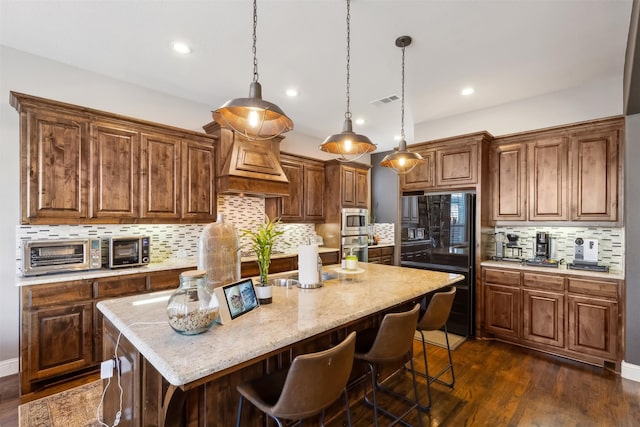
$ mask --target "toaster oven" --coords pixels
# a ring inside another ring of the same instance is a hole
[[[150,261],[150,236],[133,236],[129,237],[119,236],[113,236],[102,239],[102,263],[104,267],[112,269],[115,268],[141,266],[147,265]]]
[[[61,272],[89,270],[101,268],[101,240],[97,238],[81,238],[77,239],[57,239],[35,240],[23,240],[22,272],[24,276],[29,276]]]

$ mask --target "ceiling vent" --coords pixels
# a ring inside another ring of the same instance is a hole
[[[397,101],[401,98],[396,95],[389,95],[391,96],[384,97],[377,100],[371,102],[371,104],[378,106],[392,103]]]

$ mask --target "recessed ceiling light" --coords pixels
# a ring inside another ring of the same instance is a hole
[[[173,49],[177,52],[183,54],[187,54],[191,53],[191,48],[187,45],[185,43],[179,42],[174,42],[172,45]]]
[[[466,87],[461,90],[461,94],[464,96],[468,96],[473,94],[475,91],[475,89],[471,87]]]
[[[297,97],[299,93],[298,93],[297,89],[293,88],[291,88],[286,90],[286,95],[290,97]]]
[[[363,125],[365,122],[366,121],[362,118],[357,118],[355,121],[356,124],[359,125]]]

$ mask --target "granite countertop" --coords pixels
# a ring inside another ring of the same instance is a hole
[[[273,304],[262,306],[222,325],[215,324],[208,332],[193,336],[183,336],[172,330],[167,321],[166,308],[167,300],[173,291],[167,291],[102,301],[98,303],[97,307],[171,384],[181,386],[262,356],[284,347],[420,296],[462,279],[461,275],[375,264],[360,263],[363,271],[359,281],[343,281],[338,278],[325,281],[323,287],[316,289],[273,287]],[[339,269],[338,265],[324,266],[324,272]]]
[[[183,257],[177,258],[166,259],[159,262],[153,262],[145,266],[137,267],[110,269],[102,269],[44,275],[27,277],[16,276],[16,286],[23,286],[54,283],[66,281],[92,279],[158,271],[186,268],[197,268],[197,257]],[[272,259],[293,257],[297,256],[297,251],[292,251],[283,253],[273,254]],[[339,248],[322,247],[318,248],[319,253],[339,252]],[[249,262],[258,260],[255,256],[242,256],[240,262]]]
[[[484,261],[480,263],[482,267],[496,267],[508,269],[524,270],[534,272],[553,274],[555,273],[565,275],[580,276],[603,279],[620,280],[625,280],[624,272],[600,272],[581,270],[577,270],[569,269],[566,264],[560,264],[557,268],[553,267],[545,267],[525,265],[520,263],[504,261]]]

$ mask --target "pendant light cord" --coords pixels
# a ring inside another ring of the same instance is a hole
[[[401,140],[405,140],[404,124],[405,108],[405,46],[403,43],[402,48],[402,78],[401,101]]]
[[[257,0],[253,0],[253,43],[252,47],[253,59],[253,82],[258,82],[258,72],[257,49],[256,47],[257,43]]]
[[[346,41],[347,41],[346,70],[346,108],[345,119],[351,119],[350,104],[350,0],[347,0],[347,13],[346,17],[347,33]]]

